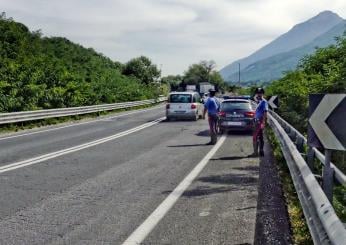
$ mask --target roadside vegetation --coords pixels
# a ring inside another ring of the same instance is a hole
[[[315,53],[302,59],[296,71],[288,72],[282,79],[275,81],[266,88],[267,95],[278,95],[280,100],[280,105],[278,111],[280,115],[302,133],[307,135],[308,119],[308,95],[314,93],[346,93],[346,33],[343,37],[337,38],[337,44],[325,48],[317,49]],[[334,189],[333,205],[337,214],[342,221],[346,223],[346,188],[337,184]],[[346,164],[345,160],[346,156],[345,152],[333,152],[333,162],[340,170],[346,173]],[[316,160],[316,170],[320,172],[321,166]]]
[[[147,57],[142,56],[131,60],[125,64],[114,61],[95,51],[91,48],[85,48],[64,38],[58,37],[43,37],[40,31],[32,32],[24,25],[6,17],[4,12],[0,17],[0,112],[9,112],[91,105],[156,98],[161,94],[167,93],[168,89],[167,85],[159,83],[160,71]]]
[[[228,85],[223,79],[218,71],[216,71],[216,64],[213,60],[207,61],[205,60],[198,63],[190,65],[183,75],[173,75],[167,76],[162,78],[162,83],[168,84],[172,91],[184,91],[187,85],[195,85],[198,87],[200,83],[208,82],[214,85],[217,91],[221,93],[232,90],[233,86]]]
[[[346,32],[344,36],[337,38],[337,43],[328,47],[316,49],[315,53],[305,57],[301,60],[297,69],[286,73],[284,77],[269,84],[265,88],[267,96],[276,95],[279,97],[279,107],[277,111],[281,116],[299,131],[307,136],[308,120],[308,95],[314,93],[346,93]],[[285,196],[292,229],[292,233],[294,244],[312,244],[312,242],[296,192],[287,166],[279,145],[273,134],[272,130],[268,129],[267,134],[269,140],[273,146],[274,154],[277,160],[279,170],[283,184],[283,189]],[[346,188],[337,184],[334,188],[333,206],[339,218],[346,223]],[[332,162],[342,171],[346,174],[346,156],[345,152],[334,152]],[[256,87],[264,84],[254,86],[245,88],[234,88],[240,94],[253,94]],[[321,175],[321,164],[316,162],[315,170]]]
[[[302,59],[297,70],[287,73],[282,79],[275,81],[266,88],[268,95],[278,95],[280,99],[280,105],[278,111],[280,115],[302,133],[306,135],[308,126],[308,95],[315,93],[346,93],[346,34],[342,37],[338,38],[336,44],[325,48],[317,49],[315,53]],[[333,205],[339,217],[346,223],[346,188],[342,186],[336,186],[334,192]],[[346,153],[340,152],[333,152],[332,162],[344,173],[346,173]]]
[[[269,141],[272,146],[274,156],[276,160],[277,164],[278,171],[280,175],[282,183],[282,186],[288,213],[289,214],[289,218],[293,243],[297,245],[307,245],[313,244],[312,238],[311,238],[308,227],[305,220],[303,211],[300,204],[293,182],[291,178],[289,170],[284,157],[282,153],[280,145],[275,136],[273,131],[268,127],[266,130],[266,134]]]

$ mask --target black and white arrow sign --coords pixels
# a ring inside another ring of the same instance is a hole
[[[346,147],[346,127],[345,129],[346,121],[346,94],[315,94],[309,96],[310,104],[310,109],[309,107],[310,114],[309,123],[311,127],[309,130],[309,136],[308,143],[312,146],[317,146],[320,144],[316,142],[319,141],[325,149],[338,150],[345,151]]]
[[[275,96],[271,96],[268,102],[269,106],[273,109],[277,109],[278,107],[278,96],[274,95]]]

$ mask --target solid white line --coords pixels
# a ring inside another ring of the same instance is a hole
[[[227,136],[223,135],[218,142],[199,163],[195,167],[183,180],[153,212],[150,215],[127,239],[122,245],[134,245],[141,244],[144,240],[160,221],[164,217],[177,201],[184,192],[190,185],[193,181],[200,173],[208,163],[209,161],[225,141],[226,137]]]
[[[101,118],[94,120],[88,121],[86,122],[74,123],[70,125],[63,126],[49,129],[32,132],[23,134],[14,135],[0,138],[0,141],[8,139],[16,138],[26,136],[42,133],[58,130],[71,127],[77,126],[85,124],[94,123],[103,121],[107,121],[107,120],[116,118],[120,117],[134,114],[144,112],[151,110],[154,110],[159,108],[163,106],[159,106],[157,107],[151,108],[149,109],[137,110],[129,113],[117,115],[116,116]]]
[[[78,151],[110,141],[130,134],[138,131],[152,126],[164,120],[165,116],[156,120],[125,131],[107,137],[92,141],[79,145],[61,150],[54,152],[53,152],[36,157],[29,159],[13,163],[0,167],[0,173],[8,172],[9,171],[38,163],[64,155]]]

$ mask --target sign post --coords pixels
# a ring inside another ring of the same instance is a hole
[[[309,97],[309,117],[308,140],[309,147],[324,148],[325,150],[325,161],[323,171],[323,182],[322,186],[325,193],[329,200],[332,201],[333,193],[334,169],[331,168],[331,160],[332,150],[346,151],[346,132],[345,128],[346,122],[346,94],[311,94]]]

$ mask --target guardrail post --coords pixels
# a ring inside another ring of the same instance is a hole
[[[289,136],[294,143],[296,140],[296,132],[293,130],[291,130],[289,134]]]
[[[325,151],[325,164],[323,170],[323,182],[322,186],[325,193],[330,202],[332,203],[333,197],[333,189],[334,173],[334,169],[330,167],[332,166],[330,165],[331,159],[331,150],[327,149]]]
[[[304,140],[301,138],[296,136],[296,146],[299,152],[302,153],[304,152]]]
[[[314,158],[315,154],[313,148],[314,147],[309,146],[307,154],[307,163],[311,171],[314,172]]]

